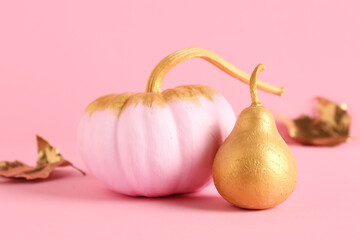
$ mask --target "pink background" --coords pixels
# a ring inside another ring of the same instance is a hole
[[[294,117],[309,110],[314,97],[320,95],[341,102],[346,102],[353,117],[353,142],[336,148],[320,148],[291,146],[299,164],[299,183],[295,192],[287,202],[269,211],[246,211],[233,208],[220,198],[213,186],[198,194],[159,199],[129,198],[112,193],[91,176],[83,177],[70,169],[57,171],[49,181],[32,183],[0,181],[1,239],[11,236],[35,239],[98,238],[103,235],[108,239],[151,238],[197,238],[217,239],[221,237],[295,239],[316,238],[359,239],[360,211],[359,141],[360,127],[358,123],[360,117],[358,68],[360,61],[360,3],[356,0],[330,1],[287,1],[283,0],[265,1],[188,1],[79,1],[18,0],[20,1],[0,1],[0,159],[12,160],[17,159],[30,163],[36,160],[35,133],[42,135],[62,150],[63,155],[84,169],[76,147],[76,129],[84,108],[97,97],[113,92],[144,91],[147,79],[154,66],[169,53],[185,47],[198,46],[210,49],[248,73],[261,61],[268,69],[260,76],[264,81],[287,88],[283,98],[261,93],[260,97],[264,105],[275,112]],[[219,90],[229,101],[237,114],[250,103],[248,87],[223,73],[203,60],[193,59],[172,69],[164,80],[163,89],[190,83],[207,84]]]

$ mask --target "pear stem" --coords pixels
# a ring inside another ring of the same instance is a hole
[[[257,90],[257,79],[259,72],[261,72],[265,70],[265,65],[261,64],[258,64],[252,73],[250,79],[250,90],[252,103],[251,106],[261,106],[260,99],[259,101]]]

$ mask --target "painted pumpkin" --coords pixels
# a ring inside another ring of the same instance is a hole
[[[233,128],[236,118],[231,106],[222,95],[210,87],[201,85],[189,85],[161,91],[162,80],[167,72],[175,65],[190,58],[199,57],[204,59],[245,83],[249,83],[250,76],[231,65],[214,53],[208,50],[200,48],[187,48],[169,55],[158,64],[153,71],[148,81],[146,92],[142,93],[127,92],[122,94],[111,94],[98,98],[87,107],[78,129],[78,143],[82,158],[91,172],[111,189],[120,193],[132,196],[144,196],[153,197],[192,192],[201,188],[209,183],[211,179],[213,159],[220,145]],[[282,94],[283,89],[258,81],[259,88],[272,93]]]

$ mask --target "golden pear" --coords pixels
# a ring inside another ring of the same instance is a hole
[[[239,116],[233,130],[219,149],[215,157],[213,168],[213,175],[215,186],[222,197],[232,204],[242,208],[251,209],[264,209],[273,207],[281,203],[287,199],[295,189],[297,178],[297,168],[295,159],[290,149],[278,132],[271,112],[261,105],[257,94],[256,83],[259,72],[265,69],[265,65],[259,64],[252,73],[250,83],[250,89],[252,102],[251,106],[243,110]]]

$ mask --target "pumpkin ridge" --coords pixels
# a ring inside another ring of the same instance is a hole
[[[178,177],[178,179],[175,184],[174,182],[173,189],[173,191],[172,192],[176,194],[179,193],[181,193],[181,191],[179,191],[180,185],[183,179],[181,178],[183,177]],[[177,119],[174,117],[174,113],[175,111],[172,106],[171,104],[168,105],[169,109],[170,113],[171,113],[172,119],[174,122],[176,126],[178,123]],[[179,130],[176,128],[175,127],[176,133],[176,137],[179,148],[179,149],[183,149],[183,144],[180,139],[179,136]],[[184,172],[184,164],[181,165],[181,170],[178,172]],[[184,155],[181,150],[180,152],[181,156],[181,159],[184,159]]]
[[[120,169],[120,172],[122,171],[121,169],[123,169],[121,158],[119,152],[120,152],[119,149],[118,136],[117,138],[118,132],[118,128],[119,126],[118,121],[114,121],[114,130],[112,134],[113,134],[115,154],[115,158],[117,158],[117,161],[113,161],[115,162],[114,166],[118,169]],[[130,183],[126,177],[124,177],[123,180],[125,182],[129,185]],[[126,99],[125,103],[127,101]]]

